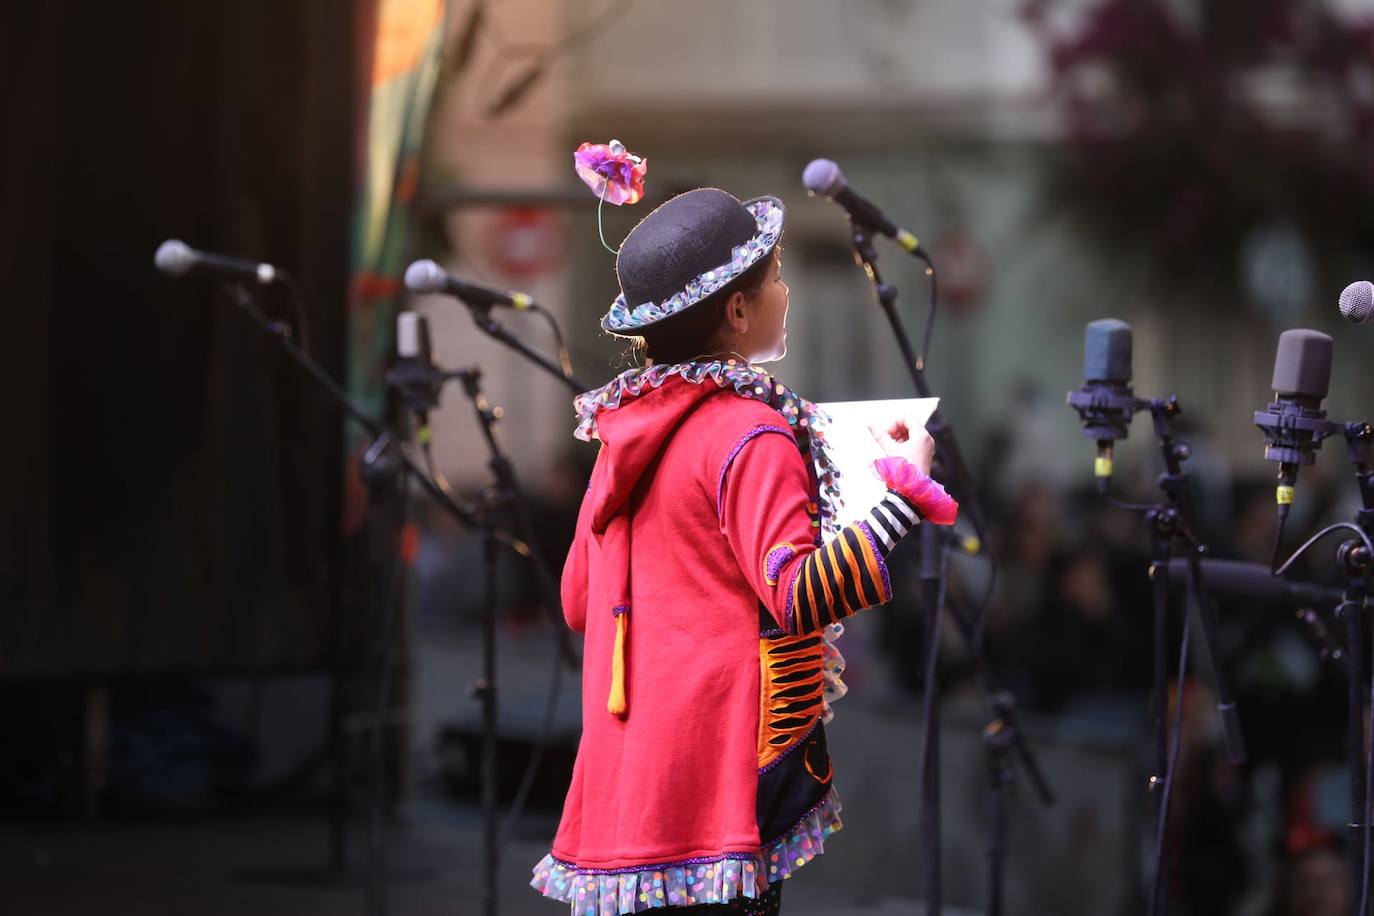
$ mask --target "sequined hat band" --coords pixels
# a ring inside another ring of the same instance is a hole
[[[777,198],[762,197],[741,204],[754,219],[756,233],[742,244],[732,247],[729,261],[713,266],[699,274],[680,289],[661,301],[643,302],[630,307],[623,291],[615,300],[601,322],[604,330],[623,335],[632,335],[647,326],[677,314],[705,299],[739,277],[775,249],[782,232],[784,219],[784,207]]]

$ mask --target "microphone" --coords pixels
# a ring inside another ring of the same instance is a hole
[[[852,220],[893,239],[907,252],[915,252],[920,244],[915,235],[892,222],[877,206],[850,187],[838,165],[829,159],[816,159],[808,164],[803,173],[803,183],[811,197],[818,195],[828,198],[846,210]]]
[[[422,441],[428,438],[428,412],[438,406],[444,375],[433,366],[430,331],[426,317],[412,311],[404,311],[397,315],[397,361],[385,375],[387,383],[397,389],[406,407],[416,418]]]
[[[502,291],[461,280],[444,271],[435,261],[426,259],[416,261],[407,268],[404,279],[406,287],[415,293],[439,293],[454,296],[477,309],[498,306],[524,310],[535,306],[533,298],[526,293],[511,291]]]
[[[1067,403],[1079,413],[1085,438],[1097,440],[1097,455],[1093,465],[1099,493],[1106,494],[1113,471],[1113,449],[1115,440],[1127,438],[1131,418],[1144,403],[1134,396],[1131,386],[1133,333],[1129,323],[1109,318],[1089,322],[1085,328],[1083,386],[1067,395]]]
[[[1353,324],[1358,325],[1369,323],[1374,316],[1374,284],[1363,280],[1352,283],[1344,289],[1339,298],[1339,308],[1342,315]]]
[[[1275,496],[1280,522],[1287,517],[1294,499],[1296,478],[1300,466],[1312,464],[1323,439],[1336,431],[1336,424],[1326,419],[1326,412],[1318,406],[1328,392],[1333,348],[1332,338],[1324,333],[1307,329],[1291,329],[1280,334],[1272,380],[1275,397],[1266,410],[1255,412],[1254,422],[1265,434],[1265,458],[1280,464]]]
[[[1225,560],[1203,559],[1199,561],[1208,592],[1229,596],[1262,605],[1278,605],[1299,608],[1333,608],[1344,602],[1344,592],[1338,588],[1331,588],[1309,583],[1293,582],[1274,576],[1264,564]],[[1176,558],[1169,561],[1168,576],[1173,585],[1186,585],[1190,582],[1189,558]]]
[[[154,263],[158,270],[170,276],[180,277],[192,274],[203,274],[250,280],[266,286],[274,282],[286,282],[289,278],[285,272],[270,264],[245,260],[197,250],[176,239],[168,239],[160,245],[155,254]]]

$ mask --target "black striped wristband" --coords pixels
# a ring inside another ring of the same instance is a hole
[[[880,550],[884,556],[890,553],[898,541],[920,522],[922,517],[918,509],[904,496],[894,491],[889,490],[883,500],[875,506],[867,520]]]

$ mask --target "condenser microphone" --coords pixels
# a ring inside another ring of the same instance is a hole
[[[1367,281],[1361,280],[1350,284],[1342,292],[1339,298],[1339,308],[1343,317],[1353,324],[1358,325],[1369,323],[1374,316],[1374,285]]]
[[[842,207],[849,215],[851,219],[895,240],[902,248],[914,253],[920,245],[915,235],[899,226],[886,216],[881,209],[850,187],[838,165],[829,159],[815,159],[807,165],[803,174],[803,183],[810,195],[826,197]]]
[[[1337,430],[1320,406],[1328,391],[1331,371],[1333,343],[1330,336],[1311,329],[1294,329],[1281,333],[1277,349],[1272,379],[1275,398],[1264,411],[1255,412],[1254,422],[1265,433],[1265,459],[1279,463],[1280,467],[1275,495],[1279,518],[1286,518],[1295,496],[1296,477],[1300,466],[1312,464],[1323,439]]]
[[[479,308],[498,306],[524,310],[534,306],[534,299],[526,293],[511,291],[501,291],[459,279],[443,270],[435,261],[426,259],[413,262],[405,271],[405,286],[413,292],[446,294],[454,296],[471,306]]]
[[[170,239],[161,244],[156,251],[154,261],[158,270],[170,276],[179,277],[195,274],[216,275],[229,278],[244,279],[265,285],[275,282],[286,282],[288,278],[285,272],[270,264],[251,261],[193,249],[180,240]]]
[[[1086,324],[1084,341],[1083,385],[1068,394],[1067,403],[1079,413],[1085,437],[1096,441],[1097,449],[1094,471],[1099,491],[1106,494],[1113,471],[1113,449],[1115,440],[1127,438],[1131,418],[1143,403],[1135,397],[1131,388],[1133,333],[1130,325],[1117,319],[1100,319]]]

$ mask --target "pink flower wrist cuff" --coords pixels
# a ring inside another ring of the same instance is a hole
[[[919,470],[915,465],[900,457],[885,457],[875,461],[873,466],[888,488],[900,494],[915,506],[925,520],[938,525],[953,525],[958,515],[958,504],[941,485]]]

